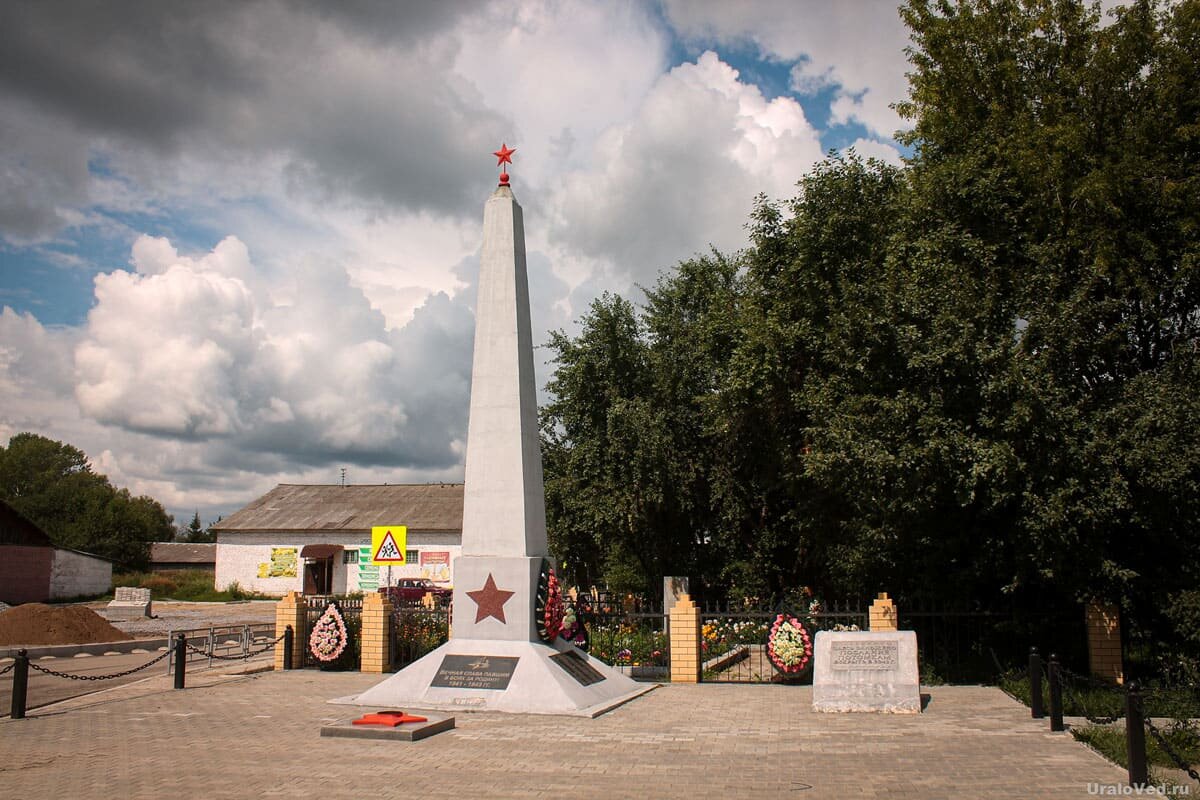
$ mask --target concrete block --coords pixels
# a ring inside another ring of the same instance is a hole
[[[819,631],[816,635],[814,645],[813,707],[815,711],[844,712],[919,713],[921,708],[916,634],[912,631],[880,632],[841,632]]]

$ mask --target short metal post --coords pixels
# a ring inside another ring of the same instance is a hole
[[[1145,786],[1148,781],[1148,770],[1146,756],[1143,701],[1137,683],[1129,683],[1126,695],[1126,729],[1129,785],[1136,787]]]
[[[1042,661],[1036,647],[1030,647],[1028,674],[1029,679],[1031,716],[1035,719],[1044,718],[1045,714],[1043,704]]]
[[[1048,673],[1049,682],[1050,722],[1050,731],[1055,732],[1064,731],[1061,677],[1058,659],[1056,654],[1051,654],[1049,658]]]
[[[283,640],[284,653],[283,656],[283,670],[289,670],[293,669],[293,653],[294,633],[292,625],[288,625],[285,629]]]
[[[14,660],[11,706],[11,719],[23,719],[26,715],[26,710],[28,683],[29,659],[27,650],[21,648]]]
[[[186,643],[186,638],[185,634],[181,632],[177,636],[175,644],[174,657],[175,661],[174,668],[174,689],[179,690],[185,688]]]

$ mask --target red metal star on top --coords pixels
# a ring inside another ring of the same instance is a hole
[[[498,167],[506,163],[512,163],[511,155],[516,152],[515,148],[507,148],[506,143],[502,143],[502,147],[499,151],[495,151],[494,154],[498,159]],[[509,186],[509,176],[503,168],[500,176],[499,185],[504,186]]]

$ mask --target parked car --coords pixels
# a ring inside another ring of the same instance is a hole
[[[441,603],[449,603],[452,595],[452,589],[439,586],[428,579],[418,578],[416,579],[401,579],[393,586],[380,588],[379,592],[385,595],[393,605],[403,604],[408,605],[422,601],[427,594],[432,594],[435,600]]]

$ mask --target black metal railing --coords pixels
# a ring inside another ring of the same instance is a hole
[[[1086,630],[1082,611],[1077,608],[1064,610],[1008,609],[967,609],[897,600],[899,629],[916,631],[922,683],[969,683],[992,682],[1010,670],[1022,667],[1027,660],[1031,641],[1041,645],[1043,652],[1056,651],[1062,664],[1082,668],[1086,663]]]
[[[576,614],[586,632],[582,637],[573,637],[577,643],[582,638],[581,649],[586,649],[590,655],[617,668],[636,679],[653,680],[666,680],[669,674],[670,654],[669,620],[661,604],[633,598],[607,598],[602,596],[594,600],[568,601],[567,608]]]
[[[701,628],[702,680],[713,682],[761,683],[782,680],[781,675],[770,660],[767,647],[770,631],[781,613],[799,619],[813,638],[820,630],[867,630],[868,613],[857,603],[847,601],[811,605],[806,608],[793,608],[780,603],[749,604],[733,602],[706,602],[701,605]],[[788,678],[804,682],[811,681],[811,666]]]

